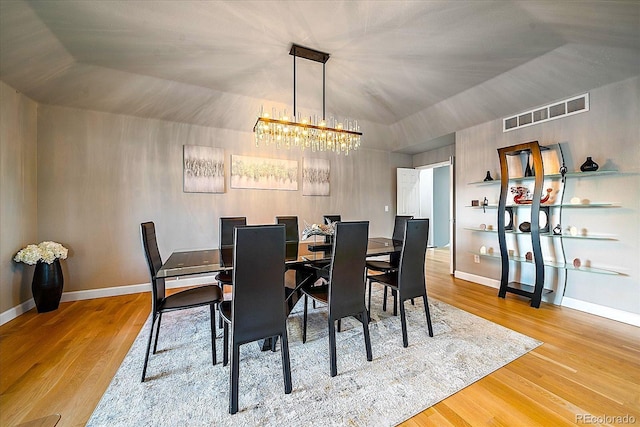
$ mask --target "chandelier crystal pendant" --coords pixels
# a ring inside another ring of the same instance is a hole
[[[278,148],[290,148],[310,149],[314,152],[319,151],[332,151],[338,154],[348,155],[350,151],[360,148],[362,133],[356,120],[347,120],[340,122],[332,117],[327,121],[325,117],[325,65],[330,56],[330,54],[293,44],[289,53],[293,56],[293,114],[290,118],[285,111],[279,114],[274,107],[270,113],[261,108],[256,123],[253,128],[256,146],[274,144]],[[318,120],[317,115],[307,117],[296,113],[296,56],[323,64],[323,102],[322,119]]]

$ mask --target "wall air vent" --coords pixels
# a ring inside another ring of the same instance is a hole
[[[557,102],[512,116],[503,119],[503,132],[507,132],[513,130],[564,117],[584,112],[589,111],[589,93],[581,95]]]

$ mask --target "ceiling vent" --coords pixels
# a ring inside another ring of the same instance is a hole
[[[581,95],[557,102],[509,117],[503,119],[503,132],[506,132],[540,123],[565,117],[584,112],[589,111],[589,96],[587,92],[586,94]]]

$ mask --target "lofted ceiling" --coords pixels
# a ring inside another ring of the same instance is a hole
[[[464,1],[96,1],[45,1],[1,0],[0,5],[0,79],[37,102],[247,131],[251,130],[260,105],[292,109],[293,87],[292,57],[288,53],[292,42],[332,54],[326,65],[326,113],[361,120],[365,129],[390,128],[388,141],[378,142],[375,148],[410,153],[436,148],[442,136],[478,122],[489,120],[640,73],[640,1]],[[297,111],[313,115],[322,111],[322,66],[312,61],[297,60]],[[517,90],[500,90],[511,86],[523,88],[526,98]]]

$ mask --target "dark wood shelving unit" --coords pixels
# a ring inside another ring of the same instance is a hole
[[[544,262],[541,249],[540,238],[539,216],[541,204],[542,191],[544,182],[544,171],[541,151],[547,148],[539,146],[538,141],[532,141],[498,149],[501,172],[501,187],[498,208],[498,236],[502,270],[499,297],[505,298],[507,292],[530,298],[532,307],[539,308],[544,288]],[[525,154],[530,157],[534,183],[533,200],[531,204],[531,230],[530,234],[535,272],[535,283],[531,285],[518,283],[509,281],[510,262],[506,240],[506,233],[505,214],[507,210],[506,202],[509,191],[509,170],[507,158],[521,155]]]

